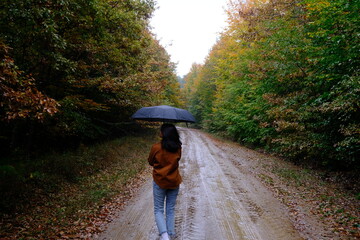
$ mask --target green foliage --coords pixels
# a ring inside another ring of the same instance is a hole
[[[318,1],[314,0],[294,1],[290,0],[272,1],[253,0],[245,3],[241,1],[233,1],[229,6],[229,26],[210,53],[204,65],[192,70],[185,78],[187,85],[192,86],[184,89],[187,103],[200,121],[200,125],[211,131],[225,133],[240,142],[270,149],[299,162],[308,162],[313,165],[324,166],[336,169],[350,169],[359,167],[360,140],[359,105],[360,100],[359,71],[360,62],[359,53],[360,46],[359,37],[359,4],[355,1],[336,0],[332,1]]]

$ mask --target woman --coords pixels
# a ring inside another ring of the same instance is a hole
[[[155,218],[161,240],[167,240],[175,235],[174,227],[175,223],[175,208],[176,200],[179,190],[179,186],[182,181],[179,171],[179,161],[181,157],[181,146],[182,144],[176,127],[172,124],[162,124],[160,135],[162,138],[161,142],[154,144],[151,149],[148,160],[149,164],[153,167],[153,186],[154,210]],[[164,215],[164,201],[166,201],[166,219]]]

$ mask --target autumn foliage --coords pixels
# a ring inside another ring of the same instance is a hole
[[[359,169],[360,139],[359,105],[360,101],[359,59],[359,4],[355,1],[338,0],[324,1],[306,0],[302,1],[290,0],[250,0],[248,1],[230,1],[228,8],[228,27],[211,51],[203,65],[194,65],[191,71],[185,78],[186,82],[184,90],[188,106],[200,121],[201,126],[213,132],[222,133],[244,144],[264,147],[296,161],[318,166],[324,166],[334,169]]]
[[[18,70],[13,60],[8,55],[8,48],[2,43],[0,46],[1,59],[0,68],[0,88],[2,95],[0,100],[1,112],[1,117],[2,121],[13,121],[17,119],[29,119],[43,121],[46,116],[52,116],[58,112],[58,105],[56,101],[46,96],[37,89],[35,85],[35,80],[30,76],[24,76],[24,73]]]
[[[139,0],[113,1],[102,0],[78,1],[66,1],[5,0],[0,2],[0,49],[1,59],[0,82],[1,96],[0,149],[10,154],[14,149],[23,150],[26,155],[46,149],[76,147],[82,142],[95,141],[124,133],[128,127],[125,123],[131,122],[130,115],[140,107],[160,104],[179,105],[176,97],[179,87],[174,70],[175,66],[170,61],[170,57],[149,30],[149,20],[154,9],[154,2]]]

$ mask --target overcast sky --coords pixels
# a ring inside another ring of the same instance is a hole
[[[226,25],[226,15],[225,11],[227,0],[157,0],[157,5],[158,9],[154,12],[154,16],[151,20],[152,31],[157,35],[157,38],[171,56],[171,61],[177,63],[177,75],[182,76],[188,73],[191,67],[192,63],[203,63],[211,48],[215,43],[219,35],[218,33],[222,31]]]

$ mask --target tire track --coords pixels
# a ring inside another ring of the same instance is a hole
[[[220,167],[210,152],[209,144],[201,139],[197,132],[193,132],[188,131],[184,134],[189,134],[193,147],[189,148],[189,154],[185,157],[184,161],[191,163],[193,163],[192,169],[199,169],[198,180],[201,184],[199,186],[198,195],[203,194],[200,196],[208,201],[205,204],[197,208],[202,208],[203,212],[207,212],[207,217],[206,222],[213,222],[209,225],[217,226],[217,231],[212,231],[217,233],[217,238],[212,232],[211,237],[220,239],[240,239],[240,237],[246,239],[260,239],[257,233],[247,225],[243,224],[242,228],[239,227],[239,221],[246,222],[247,218],[244,214],[240,215],[235,213],[239,210],[234,205],[234,200],[232,190],[228,188],[229,184],[226,178],[222,172]],[[205,239],[197,236],[192,239]],[[185,167],[184,175],[188,174]],[[206,228],[202,231],[206,233]],[[197,178],[192,177],[193,181]],[[194,176],[191,172],[190,176]]]
[[[217,230],[209,231],[209,228],[203,229],[204,232],[209,232],[212,234],[205,234],[206,238],[180,238],[184,239],[264,239],[268,240],[272,239],[277,240],[284,239],[302,239],[294,229],[284,210],[280,203],[274,198],[270,192],[261,185],[250,173],[244,166],[246,166],[246,159],[236,158],[235,154],[227,149],[220,149],[214,142],[199,131],[185,129],[181,129],[182,136],[186,139],[191,139],[191,143],[183,150],[188,152],[183,160],[190,165],[184,169],[183,175],[190,174],[192,181],[197,181],[201,182],[197,189],[199,197],[206,199],[206,204],[197,207],[208,216],[205,220],[206,225],[212,226]],[[194,169],[198,169],[198,171],[194,176]],[[183,228],[182,233],[187,232]]]

